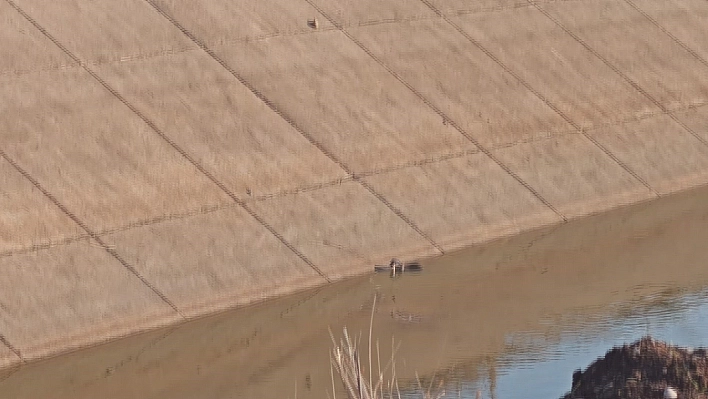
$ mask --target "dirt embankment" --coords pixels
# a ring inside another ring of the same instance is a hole
[[[656,399],[673,396],[665,391],[668,387],[676,391],[677,399],[708,399],[708,354],[705,348],[693,350],[689,348],[679,348],[645,336],[634,343],[611,349],[605,356],[592,363],[585,371],[576,371],[573,375],[572,390],[561,399],[612,399],[616,398],[631,399]]]

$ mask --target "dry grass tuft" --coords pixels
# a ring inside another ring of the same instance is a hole
[[[392,345],[393,349],[391,357],[382,369],[380,357],[379,342],[376,343],[378,374],[373,378],[372,337],[373,318],[375,303],[374,304],[369,332],[369,342],[368,349],[369,353],[368,380],[366,377],[367,371],[361,367],[360,347],[361,335],[355,340],[351,339],[345,326],[343,330],[343,336],[338,342],[330,330],[333,347],[331,354],[331,366],[332,388],[334,399],[336,399],[334,369],[338,374],[343,384],[349,399],[401,399],[401,395],[396,374],[395,361],[395,354],[398,349],[392,338]],[[416,378],[422,399],[440,399],[445,397],[442,380],[433,392],[432,381],[427,389],[423,388],[416,372]]]

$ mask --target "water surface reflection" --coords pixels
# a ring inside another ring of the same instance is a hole
[[[587,366],[597,358],[603,356],[609,348],[634,341],[647,334],[659,339],[681,346],[695,347],[702,346],[708,347],[708,288],[701,291],[691,293],[673,290],[655,294],[638,300],[612,305],[607,313],[591,317],[568,317],[564,322],[565,327],[559,335],[550,338],[543,334],[528,332],[513,333],[507,337],[505,354],[495,359],[493,365],[485,364],[485,359],[475,359],[470,363],[482,365],[473,376],[453,370],[446,377],[451,381],[445,389],[452,397],[475,398],[478,391],[483,393],[482,397],[495,398],[559,398],[568,391],[571,373],[574,369]],[[464,371],[465,365],[459,364],[458,368]]]

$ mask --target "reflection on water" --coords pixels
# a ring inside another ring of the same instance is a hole
[[[549,340],[545,336],[531,332],[511,334],[507,337],[505,355],[495,359],[494,370],[483,372],[481,377],[464,381],[464,376],[457,375],[458,380],[447,385],[446,391],[454,393],[453,397],[475,398],[479,390],[484,398],[559,398],[568,391],[572,371],[578,368],[585,368],[596,359],[603,356],[612,347],[635,341],[647,334],[675,345],[690,347],[708,347],[708,289],[693,293],[677,291],[660,293],[632,302],[615,304],[607,309],[607,314],[597,317],[568,317],[568,325],[559,336]]]
[[[189,323],[168,330],[156,331],[11,370],[0,371],[0,397],[25,398],[296,398],[332,398],[329,353],[331,349],[330,330],[337,335],[345,326],[353,334],[364,332],[361,342],[365,348],[373,311],[373,344],[382,359],[390,359],[393,345],[398,345],[395,370],[404,393],[417,386],[416,373],[424,385],[432,379],[445,382],[450,397],[474,398],[479,389],[485,398],[558,398],[570,388],[572,370],[585,367],[615,345],[631,342],[646,334],[678,344],[694,346],[708,345],[708,301],[706,293],[708,278],[708,187],[695,191],[537,231],[437,259],[422,260],[424,268],[420,273],[391,278],[383,274],[374,274]],[[341,389],[336,397],[346,397]]]

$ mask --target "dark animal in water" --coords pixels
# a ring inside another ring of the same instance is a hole
[[[396,258],[392,258],[387,266],[381,265],[375,265],[375,271],[377,272],[390,271],[394,275],[398,273],[417,271],[421,271],[422,267],[419,262],[413,262],[405,263]]]

